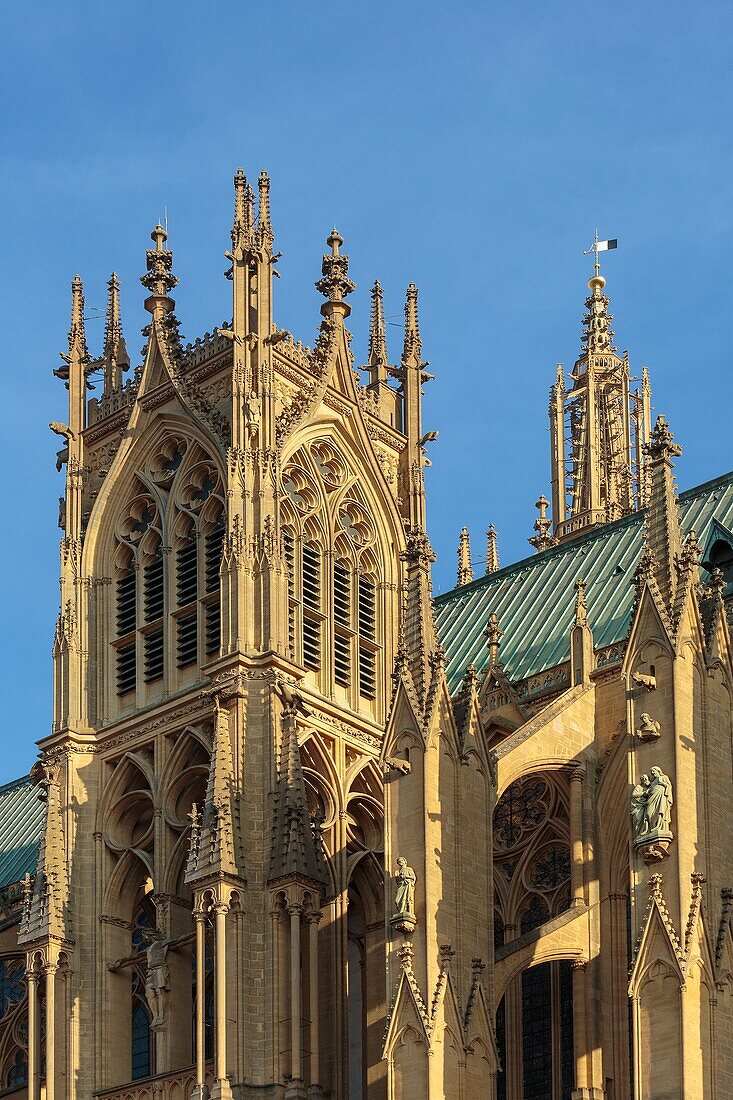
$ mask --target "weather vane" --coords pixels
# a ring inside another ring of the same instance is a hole
[[[619,240],[615,239],[600,241],[598,237],[598,232],[596,228],[593,245],[582,254],[586,255],[593,253],[595,257],[594,264],[594,272],[596,276],[600,273],[600,268],[598,256],[599,252],[617,248]]]

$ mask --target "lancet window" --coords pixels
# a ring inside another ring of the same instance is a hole
[[[225,518],[221,478],[215,464],[198,446],[183,439],[167,438],[153,459],[137,473],[134,488],[118,518],[115,531],[114,588],[113,694],[122,701],[141,703],[164,690],[175,690],[183,681],[195,677],[199,666],[219,653],[221,620],[219,576],[225,530]]]
[[[319,440],[302,449],[288,462],[282,477],[283,552],[288,576],[288,627],[291,656],[311,672],[321,688],[343,694],[350,705],[370,709],[377,703],[379,662],[382,648],[381,567],[375,527],[367,502],[345,459],[331,441]]]

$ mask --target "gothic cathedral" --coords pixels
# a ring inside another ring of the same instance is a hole
[[[540,497],[529,557],[501,567],[497,531],[488,527],[485,573],[474,577],[468,531],[460,532],[456,589],[433,599],[424,481],[430,439],[422,424],[423,362],[416,286],[407,287],[402,357],[390,363],[380,283],[373,285],[368,362],[357,370],[347,324],[352,283],[341,236],[333,229],[322,261],[320,326],[312,349],[275,324],[271,297],[277,263],[266,173],[259,175],[257,198],[241,169],[235,176],[231,249],[232,320],[184,346],[171,294],[177,282],[164,228],[155,227],[143,277],[149,322],[141,365],[131,363],[122,333],[118,278],[111,276],[102,357],[87,350],[82,280],[73,280],[69,346],[56,373],[68,391],[68,417],[50,426],[61,437],[60,610],[54,640],[54,719],[31,774],[0,789],[0,1094],[31,1100],[707,1100],[733,1097],[733,672],[730,625],[733,596],[733,472],[680,494],[672,470],[681,450],[662,416],[653,421],[649,373],[634,384],[628,356],[617,354],[600,267],[590,279],[581,350],[570,374],[560,367],[550,393],[551,501]]]

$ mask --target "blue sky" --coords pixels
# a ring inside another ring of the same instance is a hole
[[[167,206],[183,334],[192,339],[230,316],[230,286],[222,276],[230,226],[233,171],[269,169],[282,280],[276,286],[276,322],[310,344],[319,318],[315,289],[325,237],[334,223],[344,236],[357,289],[351,300],[356,359],[365,358],[370,284],[378,276],[384,287],[392,356],[399,354],[404,286],[418,283],[425,354],[436,377],[426,391],[425,428],[440,430],[428,475],[430,532],[437,554],[436,591],[453,586],[458,528],[468,523],[479,559],[488,522],[499,528],[502,563],[527,555],[537,495],[548,488],[547,394],[559,360],[569,369],[577,354],[592,231],[620,242],[604,263],[619,348],[629,348],[633,372],[651,368],[655,411],[664,411],[685,451],[677,470],[683,488],[730,469],[731,311],[722,282],[732,242],[733,7],[728,3],[627,2],[596,6],[568,2],[273,3],[40,3],[29,21],[24,5],[7,6],[0,49],[3,127],[0,150],[3,235],[0,294],[3,328],[2,399],[5,453],[14,456],[4,479],[5,535],[1,542],[4,628],[0,634],[5,726],[0,782],[26,771],[51,720],[51,643],[58,598],[57,499],[64,486],[53,465],[58,444],[46,424],[65,417],[65,391],[52,372],[66,343],[71,279],[77,270],[85,281],[90,347],[101,348],[106,279],[114,268],[122,280],[123,319],[131,354],[142,345],[144,256],[150,230]]]

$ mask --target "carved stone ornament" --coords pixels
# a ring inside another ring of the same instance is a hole
[[[673,838],[671,828],[671,812],[673,797],[671,781],[659,766],[651,767],[650,775],[642,775],[638,784],[633,788],[630,799],[630,811],[634,833],[634,847],[640,852],[645,863],[650,864],[666,859],[669,853],[669,847]]]
[[[637,737],[641,740],[647,742],[657,741],[661,735],[661,730],[660,723],[652,718],[648,713],[645,712],[640,715],[640,724],[636,732]]]
[[[393,928],[406,934],[410,934],[414,931],[417,921],[414,908],[414,901],[416,878],[414,870],[408,866],[406,858],[400,855],[397,860],[397,870],[395,876],[396,889],[395,894],[395,910],[390,922]]]

